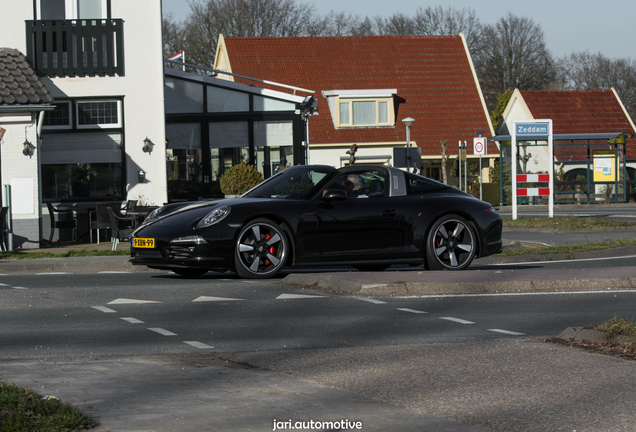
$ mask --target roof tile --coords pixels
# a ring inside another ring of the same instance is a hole
[[[28,64],[26,58],[16,49],[0,48],[0,105],[50,104],[53,100],[49,92],[39,79],[33,70]]]
[[[534,91],[522,90],[521,94],[530,111],[535,119],[553,119],[553,133],[558,134],[595,133],[636,133],[612,90],[566,90]],[[555,146],[555,154],[560,160],[571,159],[587,159],[587,149],[582,147],[563,147]],[[631,159],[636,158],[636,139],[627,139],[627,157]]]
[[[449,153],[456,154],[459,148],[450,144],[462,140],[470,140],[478,129],[489,133],[490,128],[463,44],[461,36],[366,36],[358,37],[224,38],[232,70],[236,74],[249,76],[314,90],[319,103],[319,115],[310,119],[310,134],[312,143],[391,142],[406,140],[406,129],[400,120],[409,116],[417,120],[411,128],[411,139],[421,147],[423,155],[437,155],[441,153],[440,141],[446,139],[449,144]],[[396,88],[396,124],[390,127],[335,129],[327,101],[320,91],[336,90],[373,89]],[[496,146],[489,144],[489,153],[497,153]]]

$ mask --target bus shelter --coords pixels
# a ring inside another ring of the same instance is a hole
[[[553,157],[550,161],[547,139],[543,136],[532,136],[516,137],[516,168],[517,178],[512,179],[512,135],[498,135],[490,139],[498,144],[500,154],[498,166],[500,185],[500,205],[512,205],[513,188],[535,188],[545,191],[548,182],[544,178],[534,176],[548,174],[554,177],[554,189],[552,193],[555,204],[580,203],[623,203],[636,198],[636,162],[633,167],[628,165],[626,147],[626,139],[634,138],[634,134],[626,132],[605,133],[553,134]],[[516,196],[517,204],[547,204],[550,196],[542,195],[533,196]],[[519,180],[528,179],[525,183]]]

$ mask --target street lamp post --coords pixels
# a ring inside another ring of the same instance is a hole
[[[416,120],[410,117],[408,117],[401,120],[406,126],[406,134],[407,148],[406,152],[407,164],[407,171],[409,170],[411,161],[410,152],[410,128]]]

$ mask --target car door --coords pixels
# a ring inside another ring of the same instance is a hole
[[[385,171],[376,168],[345,172],[337,177],[313,200],[308,201],[301,219],[298,232],[298,262],[307,262],[318,261],[322,262],[353,261],[377,258],[380,253],[390,242],[399,220],[399,211],[396,200],[389,196],[389,181]],[[326,200],[322,197],[330,190],[340,190],[340,200]]]

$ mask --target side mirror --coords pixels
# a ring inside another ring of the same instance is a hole
[[[347,195],[345,191],[340,189],[330,189],[332,190],[328,190],[322,198],[323,203],[324,202],[339,201],[343,201],[347,199]]]

